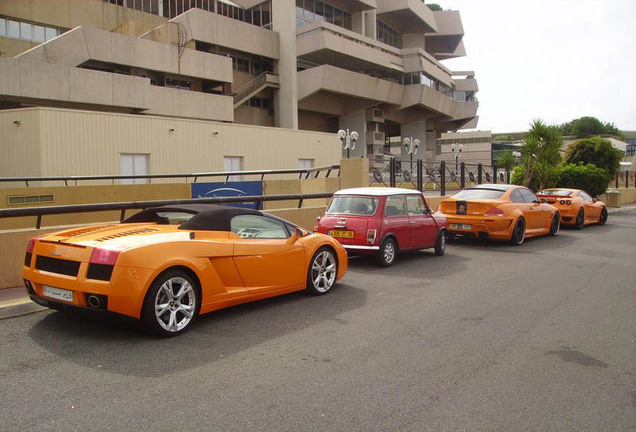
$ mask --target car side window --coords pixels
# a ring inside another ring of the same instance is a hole
[[[253,238],[262,239],[287,239],[289,235],[284,223],[275,219],[259,215],[237,215],[232,218],[231,223],[231,231],[245,239]]]
[[[515,203],[524,203],[525,201],[522,196],[519,190],[517,189],[516,189],[512,191],[510,197],[512,202]]]
[[[421,215],[426,214],[427,206],[426,206],[422,197],[418,195],[407,195],[407,199],[408,215]]]
[[[535,194],[530,191],[531,190],[525,189],[517,189],[520,191],[522,198],[523,196],[524,201],[528,203],[539,202],[539,201]]]
[[[593,202],[593,200],[588,194],[584,192],[580,192],[579,195],[581,197],[586,201],[589,202]]]
[[[404,216],[407,214],[405,198],[403,195],[394,195],[387,197],[385,208],[385,216],[389,217],[396,216]]]

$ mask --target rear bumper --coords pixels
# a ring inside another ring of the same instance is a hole
[[[448,233],[452,235],[462,235],[480,238],[489,238],[497,240],[509,240],[512,233],[513,223],[513,219],[504,217],[482,217],[450,215],[445,215],[448,223]],[[470,226],[470,228],[465,228],[465,226]]]

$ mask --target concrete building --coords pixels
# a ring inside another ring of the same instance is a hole
[[[463,162],[467,164],[474,165],[481,164],[491,166],[498,156],[494,150],[494,143],[492,139],[491,131],[474,131],[470,132],[443,133],[437,141],[438,151],[439,155],[437,159],[446,161],[447,167],[454,167],[457,159],[457,163]]]
[[[421,0],[147,0],[3,0],[0,4],[0,110],[33,107],[49,107],[155,117],[189,119],[266,127],[261,132],[269,137],[276,133],[267,127],[316,132],[288,136],[294,140],[330,141],[319,133],[333,134],[340,129],[357,130],[361,136],[351,157],[368,156],[372,166],[382,164],[392,138],[413,137],[422,141],[421,157],[432,161],[438,152],[435,142],[442,133],[476,125],[478,84],[472,71],[452,72],[440,61],[464,55],[462,23],[458,11],[433,11]],[[267,166],[243,166],[243,169],[271,168]]]

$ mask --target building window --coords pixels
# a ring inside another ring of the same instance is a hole
[[[314,159],[307,159],[299,158],[298,161],[299,165],[299,169],[309,170],[310,169],[314,168]]]
[[[296,0],[296,24],[297,28],[312,22],[326,21],[341,27],[351,30],[351,14],[329,3],[318,0]]]
[[[5,37],[33,42],[42,43],[60,35],[63,31],[59,28],[47,27],[24,21],[17,21],[4,18],[0,18],[0,37]]]
[[[148,175],[148,162],[149,154],[121,154],[120,161],[120,171],[122,176],[137,175]],[[149,183],[149,179],[122,179],[121,184],[145,184]]]
[[[243,157],[229,156],[224,156],[224,172],[232,172],[243,171]],[[232,175],[228,177],[228,181],[242,181],[242,175]]]
[[[167,87],[184,90],[192,90],[192,81],[183,79],[166,77],[165,80],[165,87]]]
[[[397,30],[393,28],[383,21],[377,18],[377,40],[386,44],[399,48],[401,48],[401,34]]]

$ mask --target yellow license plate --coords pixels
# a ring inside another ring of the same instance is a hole
[[[338,238],[354,238],[354,231],[348,230],[329,230],[327,233],[333,237]]]

